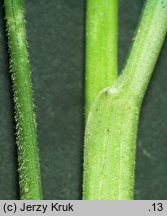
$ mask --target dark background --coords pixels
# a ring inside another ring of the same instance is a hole
[[[31,67],[36,108],[38,128],[38,138],[40,150],[42,180],[45,199],[81,199],[82,163],[83,139],[83,104],[84,62],[84,51],[85,1],[83,0],[25,0],[27,28]],[[167,49],[165,49],[166,41],[157,64],[143,104],[139,128],[137,155],[137,161],[135,195],[135,199],[167,199],[167,107]],[[9,71],[7,42],[5,34],[3,2],[4,1],[0,0],[0,199],[18,199],[17,166],[14,123],[13,110],[13,104]],[[120,0],[119,17],[119,69],[121,70],[131,41],[144,0]]]

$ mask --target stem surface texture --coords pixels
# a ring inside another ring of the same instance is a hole
[[[31,80],[30,73],[30,68],[28,58],[27,44],[26,37],[25,24],[24,17],[23,4],[22,0],[4,0],[5,7],[7,23],[7,27],[9,44],[11,69],[13,85],[14,97],[15,108],[16,130],[16,135],[18,150],[18,157],[19,169],[18,167],[19,174],[20,198],[26,200],[30,199],[37,200],[42,199],[41,181],[37,142],[36,127],[32,94]]]
[[[122,75],[115,81],[111,87],[106,87],[100,92],[91,106],[88,116],[85,135],[84,164],[83,193],[83,199],[92,200],[128,200],[134,198],[134,179],[136,147],[136,137],[140,110],[143,98],[145,93],[160,51],[167,32],[167,0],[148,0],[145,5],[130,54],[124,67]]]

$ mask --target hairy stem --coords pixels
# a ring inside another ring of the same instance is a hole
[[[148,0],[143,11],[140,24],[137,30],[136,36],[134,38],[134,43],[131,50],[130,54],[123,70],[123,79],[127,81],[126,87],[130,97],[134,97],[137,102],[141,103],[145,93],[153,71],[155,65],[166,35],[167,31],[167,0]]]
[[[86,70],[85,93],[85,118],[87,118],[88,113],[90,109],[92,103],[97,95],[103,88],[112,84],[117,77],[117,37],[118,31],[117,27],[118,17],[118,0],[87,0],[87,8],[86,39]]]
[[[89,113],[86,128],[85,139],[84,162],[83,196],[84,199],[124,200],[133,199],[134,193],[134,175],[135,165],[136,143],[136,138],[140,109],[143,98],[160,51],[167,31],[167,0],[163,0],[159,1],[155,0],[148,0],[145,6],[133,45],[122,75],[114,83],[111,87],[107,87],[100,92],[92,106]]]
[[[13,86],[14,96],[15,108],[16,130],[18,151],[19,175],[20,195],[21,199],[31,199],[35,200],[42,199],[41,183],[39,162],[37,140],[35,119],[31,84],[30,69],[29,65],[27,47],[25,26],[24,17],[23,4],[22,0],[4,0],[6,14],[9,45],[11,60],[10,58]]]

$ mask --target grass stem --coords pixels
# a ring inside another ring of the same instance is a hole
[[[85,136],[84,163],[83,192],[83,199],[92,200],[128,200],[134,198],[134,181],[136,153],[136,140],[139,117],[142,101],[152,74],[154,68],[166,35],[167,29],[167,0],[147,0],[138,28],[136,32],[135,39],[131,51],[124,68],[121,76],[110,86],[103,89],[98,95],[91,106],[87,120]]]
[[[16,130],[16,135],[18,150],[18,157],[19,169],[18,167],[19,175],[20,195],[21,199],[28,200],[37,200],[42,199],[41,181],[38,151],[35,119],[32,92],[30,72],[30,68],[28,58],[26,35],[24,16],[24,11],[23,4],[22,0],[4,0],[5,6],[6,15],[7,23],[8,41],[10,53],[10,58],[12,78],[13,84],[14,98],[15,108]]]
[[[92,103],[97,95],[104,87],[112,85],[113,81],[117,78],[117,57],[118,53],[117,49],[118,21],[118,0],[87,0],[87,5],[86,28],[86,69],[85,92],[85,118],[86,120]]]

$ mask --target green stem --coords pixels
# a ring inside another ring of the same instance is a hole
[[[145,6],[142,16],[130,54],[122,74],[112,86],[104,89],[99,94],[91,107],[88,118],[86,128],[85,139],[84,162],[83,196],[84,199],[126,200],[133,199],[134,193],[134,175],[135,165],[136,143],[136,138],[140,109],[143,98],[160,51],[167,31],[167,0],[163,0],[159,1],[155,0],[148,0]]]
[[[36,127],[32,94],[30,71],[28,57],[27,46],[25,26],[24,17],[23,5],[22,0],[4,0],[5,6],[7,22],[7,26],[9,43],[10,54],[11,58],[12,76],[14,95],[15,108],[16,130],[18,150],[19,175],[20,193],[21,199],[33,199],[35,200],[42,199],[40,172],[37,141]]]
[[[117,25],[118,19],[117,21],[118,15],[118,0],[87,0],[87,12],[86,35],[86,72],[85,91],[86,89],[85,96],[85,118],[87,118],[88,113],[90,109],[92,103],[97,95],[103,88],[112,84],[117,77],[117,39],[118,29]]]
[[[125,84],[130,97],[134,97],[137,102],[141,103],[147,88],[151,76],[159,54],[164,40],[166,36],[167,28],[167,0],[148,0],[143,11],[142,18],[135,37],[134,40],[135,40],[126,64],[123,70],[123,77],[124,81],[126,80],[127,84]]]

